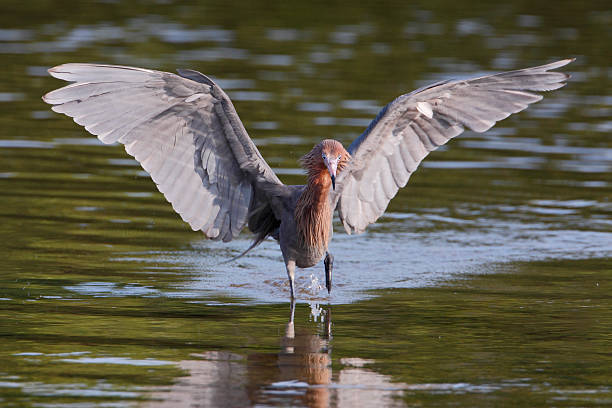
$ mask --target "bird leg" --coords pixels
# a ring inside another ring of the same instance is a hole
[[[294,280],[294,275],[296,264],[294,260],[289,260],[287,261],[286,262],[286,268],[290,286],[291,296],[291,300],[295,299]]]
[[[329,305],[328,303],[324,321],[325,323],[325,330],[323,338],[327,340],[331,339],[332,335],[331,330],[332,321],[331,320],[331,314],[332,312],[330,303]]]
[[[326,287],[329,293],[331,292],[332,282],[332,276],[333,262],[334,258],[332,254],[328,252],[326,252],[326,256],[324,261],[326,280]]]

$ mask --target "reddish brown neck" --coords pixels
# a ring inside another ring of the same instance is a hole
[[[298,200],[295,212],[296,221],[299,237],[304,244],[313,247],[327,247],[329,240],[329,235],[331,224],[331,213],[329,199],[329,191],[331,187],[331,179],[327,169],[309,169],[308,182],[302,194]]]
[[[313,171],[309,171],[308,178],[308,182],[305,190],[310,190],[314,193],[313,196],[313,200],[318,203],[326,202],[328,198],[328,194],[331,187],[331,178],[327,169],[323,167]]]

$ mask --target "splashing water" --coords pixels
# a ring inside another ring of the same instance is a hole
[[[318,294],[323,288],[323,286],[317,276],[313,274],[310,274],[310,283],[307,287],[307,291],[311,294],[314,295]]]

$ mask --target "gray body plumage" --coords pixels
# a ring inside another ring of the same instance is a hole
[[[74,83],[44,95],[43,99],[52,105],[54,111],[68,115],[105,143],[121,143],[149,174],[178,214],[195,230],[201,230],[208,238],[228,241],[236,237],[246,224],[255,235],[254,247],[270,235],[279,240],[293,292],[293,268],[312,266],[319,261],[327,248],[305,246],[299,239],[295,216],[295,208],[305,186],[286,186],[278,178],[263,158],[248,135],[229,97],[211,79],[196,71],[179,70],[179,75],[140,68],[89,64],[66,64],[48,70],[52,76]],[[335,190],[329,193],[331,212],[336,209],[347,232],[361,232],[383,214],[390,200],[407,181],[427,154],[468,128],[478,132],[485,132],[498,121],[543,98],[537,92],[556,89],[564,85],[569,75],[551,71],[567,64],[573,60],[563,60],[548,65],[470,79],[437,83],[399,97],[383,108],[364,133],[349,146],[351,162],[338,176]]]

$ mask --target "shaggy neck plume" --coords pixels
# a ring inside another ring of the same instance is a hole
[[[312,151],[302,157],[301,162],[308,174],[308,182],[297,203],[295,214],[299,239],[307,247],[327,248],[330,237],[332,217],[333,213],[329,196],[332,183],[330,174],[322,158],[323,152],[330,157],[342,156],[338,166],[338,173],[344,168],[350,159],[349,153],[344,149],[340,143],[334,140],[325,140],[314,147]]]

